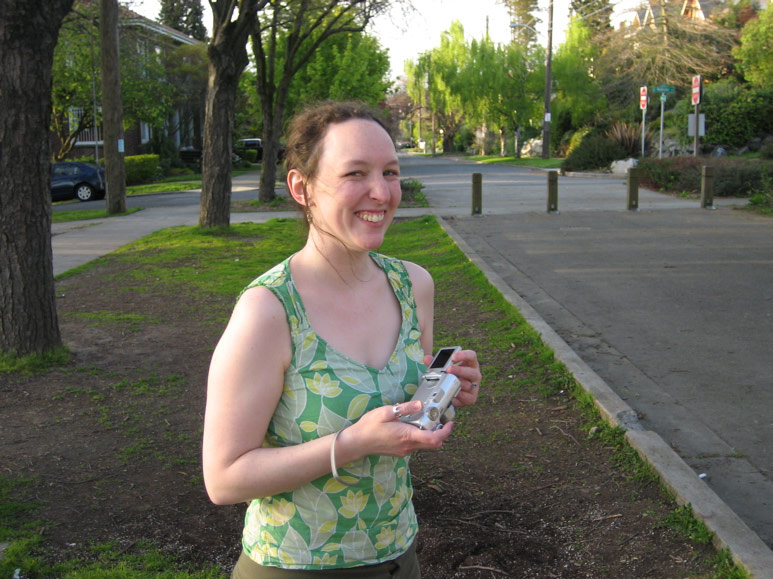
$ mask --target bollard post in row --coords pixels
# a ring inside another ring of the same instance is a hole
[[[482,173],[472,173],[472,216],[482,216]]]
[[[551,214],[558,214],[558,171],[549,171],[547,175],[548,194],[547,197],[547,212]]]
[[[703,166],[701,176],[701,208],[713,210],[717,208],[713,205],[714,187],[714,168],[709,166]]]
[[[628,169],[627,191],[627,210],[638,211],[639,209],[639,187],[640,169],[634,168],[633,167]]]

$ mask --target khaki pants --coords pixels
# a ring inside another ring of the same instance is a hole
[[[285,569],[260,565],[251,560],[243,551],[232,573],[232,579],[320,579],[324,578],[357,579],[420,579],[421,575],[416,554],[414,542],[407,552],[393,560],[378,564],[342,569],[316,570],[305,570]]]

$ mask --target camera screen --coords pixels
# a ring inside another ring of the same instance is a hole
[[[441,369],[446,367],[451,357],[455,350],[455,348],[441,348],[438,352],[433,360],[429,369]]]

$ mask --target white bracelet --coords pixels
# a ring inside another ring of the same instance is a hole
[[[335,447],[338,436],[342,431],[337,431],[334,435],[332,441],[330,452],[330,457],[331,469],[333,477],[337,482],[345,486],[352,486],[361,480],[359,478],[352,482],[347,482],[340,478],[338,472],[336,465],[335,454]]]

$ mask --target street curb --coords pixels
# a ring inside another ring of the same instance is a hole
[[[773,552],[767,546],[672,449],[657,433],[643,429],[634,410],[623,401],[596,372],[591,369],[524,299],[513,290],[464,240],[442,217],[436,215],[437,220],[463,253],[484,273],[488,280],[540,335],[544,343],[553,350],[556,358],[564,364],[583,389],[593,397],[596,406],[606,421],[626,430],[626,439],[648,465],[656,472],[664,486],[673,494],[679,505],[690,504],[696,518],[702,521],[714,535],[713,544],[719,550],[728,549],[735,563],[746,570],[755,579],[773,579]]]

